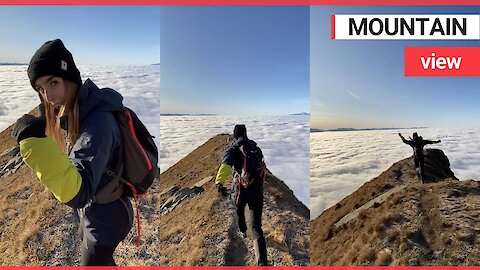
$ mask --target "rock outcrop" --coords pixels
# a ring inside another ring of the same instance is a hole
[[[367,183],[335,205],[325,211],[311,223],[311,265],[480,265],[480,249],[477,236],[480,232],[480,182],[471,180],[459,182],[451,170],[448,159],[440,149],[427,149],[426,154],[426,184],[421,184],[411,158],[404,159],[392,165],[389,169]]]
[[[161,265],[255,265],[251,235],[249,230],[247,240],[239,237],[234,204],[231,200],[218,194],[215,187],[214,178],[219,167],[224,150],[229,143],[229,136],[224,134],[215,136],[166,171],[161,174],[161,192],[158,199],[162,203],[161,232],[160,248],[162,253]],[[309,211],[294,195],[292,191],[281,181],[269,172],[265,184],[265,195],[263,217],[263,227],[266,238],[268,256],[271,263],[275,265],[309,265],[309,241],[308,237]],[[231,184],[229,179],[226,186]]]

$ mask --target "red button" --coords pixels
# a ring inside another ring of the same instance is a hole
[[[405,76],[480,76],[480,47],[406,47],[405,50],[405,65],[404,63]]]

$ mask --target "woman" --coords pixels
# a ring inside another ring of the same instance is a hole
[[[36,172],[39,179],[53,194],[61,202],[77,210],[80,218],[80,230],[82,234],[81,254],[80,265],[115,265],[113,254],[117,245],[126,237],[131,228],[133,220],[132,207],[122,185],[105,175],[106,169],[117,169],[121,164],[121,134],[117,123],[112,112],[123,110],[122,95],[111,89],[99,89],[89,78],[83,83],[72,56],[60,39],[47,42],[38,49],[32,58],[27,71],[32,86],[38,93],[41,101],[40,117],[25,115],[14,125],[13,136],[19,144],[22,156],[26,164]]]

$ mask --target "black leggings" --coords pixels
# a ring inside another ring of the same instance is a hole
[[[251,225],[252,229],[254,244],[255,254],[258,265],[268,265],[266,247],[266,243],[262,228],[262,221],[263,199],[263,195],[258,196],[247,196],[253,194],[248,194],[245,199],[240,199],[237,205],[237,213],[239,230],[242,232],[247,232],[247,227],[245,217],[245,208],[248,203],[250,215],[252,220]]]
[[[425,181],[425,170],[424,161],[424,157],[423,155],[419,156],[415,155],[414,158],[415,169],[416,168],[420,169],[419,170],[419,175],[420,179],[422,182],[423,184]]]
[[[118,244],[126,237],[132,226],[133,218],[133,211],[130,203],[126,197],[107,204],[89,204],[84,208],[78,210],[80,220],[79,229],[82,241],[81,246],[81,253],[80,266],[116,266],[113,255]]]
[[[95,246],[91,245],[87,248],[84,243],[82,243],[81,250],[81,257],[80,266],[116,266],[115,262],[113,258],[113,254],[117,246],[110,246],[112,247],[104,246]]]

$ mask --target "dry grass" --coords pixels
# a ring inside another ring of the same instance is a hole
[[[207,202],[200,197],[196,197],[182,205],[182,210],[187,212],[182,214],[174,210],[162,218],[161,242],[160,243],[162,254],[168,258],[168,265],[198,265],[206,261],[205,255],[203,251],[205,232],[211,235],[219,234],[227,230],[229,227],[216,227],[215,216],[213,219],[211,215],[196,215],[193,213],[199,213],[199,207],[207,207],[211,209],[215,206],[215,202]],[[212,192],[211,196],[217,195]],[[188,217],[188,223],[186,219],[187,215]],[[186,213],[191,213],[189,216]]]
[[[286,218],[284,214],[275,217],[263,226],[263,228],[266,238],[282,245],[286,245],[287,243],[286,242],[285,235],[284,231],[276,229],[281,226],[282,226],[282,221]]]
[[[204,185],[205,191],[201,194],[205,196],[197,196],[183,203],[171,212],[161,217],[161,237],[160,248],[166,265],[174,265],[178,266],[187,265],[215,265],[215,262],[207,260],[207,253],[203,251],[204,240],[207,235],[213,236],[220,235],[228,230],[228,223],[223,226],[219,226],[219,224],[226,223],[216,210],[220,203],[220,199],[217,194],[213,182]],[[206,147],[199,151],[195,151],[190,155],[190,159],[181,161],[161,175],[160,191],[172,186],[191,186],[206,177],[215,175],[218,168],[220,154],[228,143],[225,136],[218,139],[210,145],[221,145],[216,148]],[[216,159],[204,159],[205,156],[211,153],[215,153]],[[158,199],[161,203],[170,196],[166,194]]]
[[[52,251],[54,247],[55,237],[42,237],[45,227],[52,226],[61,214],[59,211],[49,211],[55,207],[56,201],[51,196],[37,180],[32,181],[34,177],[32,173],[28,168],[24,167],[18,171],[15,175],[11,175],[2,179],[3,189],[0,193],[0,220],[2,220],[2,233],[0,237],[0,243],[4,244],[0,248],[2,255],[0,259],[0,264],[5,265],[37,265],[43,262],[48,253]],[[39,243],[34,240],[40,238],[46,238],[41,241],[41,249],[38,248]]]

